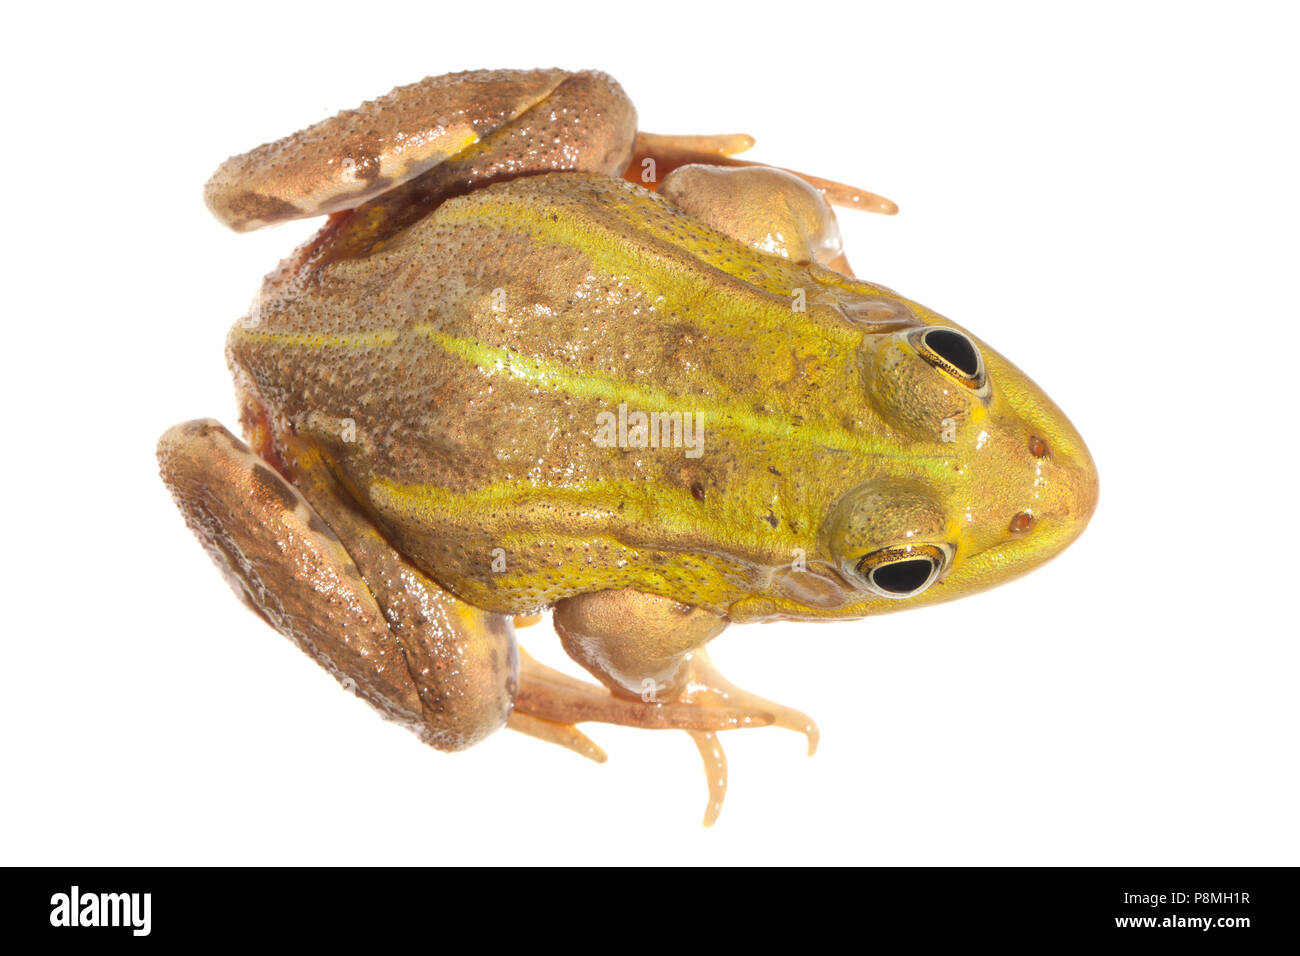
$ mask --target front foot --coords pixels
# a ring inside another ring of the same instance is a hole
[[[627,590],[584,595],[563,601],[556,605],[555,625],[567,652],[606,686],[593,686],[540,664],[520,651],[519,690],[509,727],[558,744],[602,762],[605,754],[575,727],[580,723],[593,721],[652,729],[684,730],[690,734],[704,762],[710,793],[703,823],[710,827],[718,818],[727,788],[727,763],[717,732],[751,727],[776,726],[804,733],[810,755],[815,752],[819,735],[815,723],[803,713],[742,690],[723,678],[702,647],[726,626],[725,620],[702,609],[690,607],[660,596]]]
[[[723,677],[712,663],[705,650],[701,649],[692,654],[688,666],[689,675],[686,687],[679,700],[684,703],[707,707],[724,707],[756,715],[770,716],[769,725],[803,733],[807,741],[807,756],[815,755],[819,740],[819,731],[815,722],[805,714],[740,689]],[[690,730],[690,735],[695,743],[703,761],[709,789],[709,802],[703,818],[704,826],[711,827],[717,820],[726,794],[728,778],[726,756],[715,731]]]

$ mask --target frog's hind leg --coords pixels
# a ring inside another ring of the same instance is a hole
[[[447,113],[469,117],[472,129],[455,142],[444,143],[447,133],[434,136],[425,130],[402,141],[423,144],[405,151],[422,158],[367,189],[333,195],[337,164],[328,149],[321,156],[308,149],[300,162],[311,166],[321,194],[333,197],[326,203],[294,201],[305,208],[293,215],[333,213],[318,234],[299,248],[280,270],[280,276],[294,275],[305,267],[318,268],[336,260],[360,257],[437,209],[443,202],[484,186],[524,176],[557,171],[585,171],[617,176],[627,163],[635,136],[635,110],[619,84],[600,72],[522,71],[479,71],[472,74],[457,74],[451,85],[444,76],[426,81]],[[437,111],[422,104],[423,97],[403,89],[385,98],[375,121],[420,130]],[[312,140],[311,129],[289,138]],[[326,123],[341,122],[348,113]]]
[[[252,608],[352,690],[439,750],[458,750],[470,746],[506,724],[516,688],[517,660],[510,618],[476,609],[451,596],[400,557],[373,528],[328,487],[328,477],[313,465],[286,453],[279,466],[297,470],[313,502],[215,420],[198,420],[173,427],[159,440],[158,453],[162,475],[186,520],[228,581]]]
[[[766,164],[732,158],[754,146],[754,138],[746,134],[725,134],[698,136],[684,135],[661,135],[638,131],[631,161],[623,172],[624,178],[652,190],[676,169],[693,163],[726,167],[760,167]],[[899,208],[894,202],[867,190],[793,170],[781,169],[813,186],[830,205],[890,215],[896,214]]]
[[[430,77],[224,162],[205,186],[205,200],[216,217],[235,231],[247,231],[293,219],[351,211],[439,170],[431,181],[362,217],[383,219],[418,202],[427,205],[475,186],[537,172],[576,169],[617,175],[630,155],[635,132],[635,111],[619,84],[602,72],[549,70],[480,70]]]
[[[507,722],[507,728],[535,738],[562,746],[598,763],[605,763],[608,758],[604,751],[571,723],[561,723],[526,714],[517,710],[512,712]]]

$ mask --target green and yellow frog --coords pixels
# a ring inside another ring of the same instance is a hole
[[[731,623],[850,619],[956,598],[1007,581],[1047,561],[1080,535],[1097,502],[1097,476],[1087,448],[1064,414],[1019,370],[972,335],[929,309],[851,274],[830,204],[893,213],[892,203],[862,190],[732,158],[753,143],[747,136],[658,136],[637,132],[634,108],[613,78],[594,72],[501,70],[434,76],[223,163],[205,189],[210,210],[235,231],[328,213],[324,227],[266,278],[259,298],[227,339],[245,442],[209,418],[173,426],[157,446],[163,478],[192,529],[246,603],[349,687],[439,750],[465,749],[504,726],[604,760],[577,725],[592,721],[689,732],[707,764],[711,823],[721,806],[727,776],[718,731],[775,725],[818,737],[810,718],[730,685],[710,664],[704,646]],[[542,665],[517,648],[515,630],[549,607],[564,649],[600,682],[585,683]]]

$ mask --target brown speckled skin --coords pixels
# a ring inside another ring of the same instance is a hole
[[[353,209],[443,166],[414,190],[399,190],[384,202],[384,207],[417,217],[442,198],[483,184],[543,170],[586,169],[619,173],[631,155],[636,129],[635,111],[619,85],[606,74],[551,69],[524,71],[478,70],[427,78],[223,163],[205,187],[205,201],[219,220],[241,232],[293,219]]]
[[[159,465],[184,516],[236,592],[273,626],[388,717],[406,727],[440,750],[458,750],[472,745],[505,725],[516,691],[518,666],[512,630],[500,616],[473,611],[429,583],[324,489],[314,488],[317,509],[216,421],[198,420],[173,427],[159,440]]]

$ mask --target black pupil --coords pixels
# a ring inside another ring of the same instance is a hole
[[[927,332],[924,338],[925,344],[942,358],[970,378],[977,377],[979,370],[979,358],[976,349],[967,337],[955,331],[947,329],[935,329]]]
[[[932,560],[926,558],[912,558],[877,567],[872,573],[872,581],[880,588],[892,594],[907,594],[915,591],[925,585],[933,570]]]

